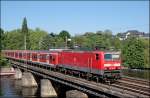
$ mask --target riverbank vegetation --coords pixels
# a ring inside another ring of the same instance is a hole
[[[118,34],[115,35],[114,36],[112,31],[107,29],[108,30],[103,31],[91,32],[85,32],[84,34],[80,34],[73,36],[69,35],[71,34],[71,32],[64,30],[63,30],[59,32],[49,32],[39,29],[41,28],[32,29],[28,29],[27,24],[27,22],[25,19],[25,23],[26,25],[22,25],[22,28],[9,31],[5,31],[3,34],[2,43],[2,49],[7,50],[23,50],[24,48],[24,39],[25,33],[22,32],[28,32],[26,35],[27,39],[28,37],[27,45],[29,45],[30,46],[26,47],[27,49],[32,50],[47,50],[51,48],[59,48],[66,47],[77,50],[96,50],[94,49],[103,50],[110,50],[121,51],[121,55],[123,66],[129,67],[132,68],[150,68],[149,59],[150,55],[149,54],[149,39],[146,39],[134,37],[133,36],[128,38],[125,40],[119,40]]]
[[[4,36],[4,32],[0,27],[0,67],[3,66],[8,66],[7,61],[7,60],[3,57],[2,52],[1,50],[5,47],[3,47],[3,42],[5,37]]]

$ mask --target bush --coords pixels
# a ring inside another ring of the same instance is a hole
[[[8,59],[2,58],[0,60],[0,66],[7,66],[8,65],[7,60]]]

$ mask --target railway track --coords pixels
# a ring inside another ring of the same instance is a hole
[[[129,77],[123,77],[121,80],[117,80],[115,83],[111,84],[111,86],[119,88],[125,90],[126,90],[133,92],[137,92],[135,93],[146,95],[150,97],[150,92],[149,94],[150,90],[150,81],[146,80],[140,79]]]
[[[142,79],[130,77],[124,76],[122,79],[122,80],[131,82],[140,84],[145,85],[150,85],[150,81]]]

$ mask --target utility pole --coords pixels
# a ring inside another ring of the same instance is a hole
[[[41,37],[38,44],[39,50],[41,49],[42,39],[42,37]]]
[[[65,38],[65,49],[67,49],[67,35]]]

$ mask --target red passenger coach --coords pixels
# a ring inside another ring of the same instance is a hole
[[[48,53],[46,53],[40,52],[39,55],[39,62],[46,63],[48,63],[47,59],[48,55]]]
[[[27,54],[24,50],[22,54],[24,56],[22,57],[25,61],[27,58]]]
[[[26,50],[24,51],[23,52],[23,59],[26,60],[30,60],[31,58],[31,52]]]
[[[19,51],[19,59],[22,60],[23,58],[23,52]]]
[[[58,63],[58,52],[42,51],[41,50],[38,54],[39,58],[38,56],[39,60],[39,62],[48,64],[53,65],[57,65]]]
[[[18,59],[19,57],[18,53],[19,52],[15,51],[15,59]]]
[[[50,52],[49,55],[49,64],[56,65],[58,65],[58,62],[59,58],[58,60],[59,56],[59,53],[57,52]]]
[[[31,60],[31,53],[29,51],[27,54],[27,58],[25,59],[30,60]]]
[[[32,60],[30,61],[37,62],[38,60],[38,52],[33,52],[31,53],[32,55]]]

